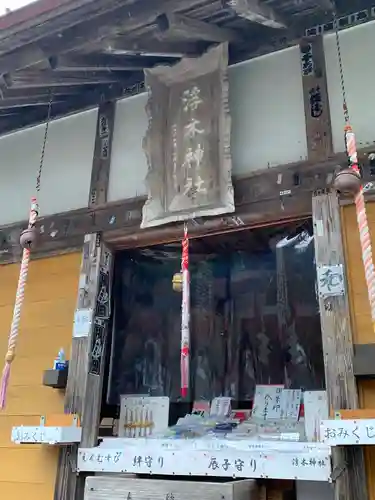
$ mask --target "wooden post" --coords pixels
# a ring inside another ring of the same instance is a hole
[[[328,96],[324,50],[322,36],[318,36],[311,39],[305,39],[300,42],[302,77],[307,141],[308,159],[314,161],[324,161],[333,154],[332,137],[329,105]]]
[[[79,295],[75,318],[76,323],[73,330],[72,347],[67,388],[66,392],[65,411],[71,413],[76,413],[80,415],[83,431],[81,444],[86,447],[95,446],[99,424],[102,390],[104,354],[108,323],[110,316],[110,296],[111,290],[112,256],[111,252],[100,240],[100,235],[92,234],[85,237],[80,280]],[[82,326],[76,328],[79,321]]]
[[[106,344],[110,314],[112,279],[113,256],[110,250],[101,240],[101,235],[94,233],[85,236],[82,257],[77,304],[74,321],[72,345],[67,386],[65,398],[65,413],[77,413],[80,417],[82,428],[82,436],[81,445],[85,447],[96,446],[99,427]],[[111,146],[113,134],[115,103],[102,103],[99,107],[98,114],[89,201],[89,207],[95,207],[106,202],[109,175]],[[84,476],[76,476],[77,445],[61,449],[55,489],[54,500],[83,500]]]
[[[315,251],[317,271],[319,284],[319,301],[327,393],[330,408],[334,410],[358,408],[358,396],[355,378],[353,371],[353,346],[347,289],[344,276],[345,263],[341,229],[340,210],[337,194],[329,191],[313,194],[312,208],[315,244]],[[363,448],[356,446],[333,448],[333,478],[335,486],[335,500],[368,500]],[[343,277],[344,287],[341,294],[330,295],[327,289],[323,290],[322,278],[329,276],[332,271],[338,277]]]
[[[94,150],[94,154],[90,187],[90,191],[89,208],[95,208],[106,203],[109,179],[112,145],[115,116],[115,101],[104,102],[99,106],[96,131],[96,136]]]

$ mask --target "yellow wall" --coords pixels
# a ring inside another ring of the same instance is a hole
[[[344,242],[347,266],[347,271],[352,322],[354,339],[354,343],[375,343],[375,336],[373,332],[367,290],[362,262],[360,243],[354,206],[348,206],[343,209],[343,220]],[[375,202],[366,204],[366,206],[372,240],[373,249],[375,249]]]
[[[80,254],[71,254],[31,262],[21,320],[21,328],[17,353],[12,369],[6,409],[0,413],[0,499],[20,500],[25,497],[29,500],[52,500],[56,473],[58,450],[51,447],[42,447],[35,445],[13,445],[10,441],[11,427],[15,425],[38,425],[40,415],[63,413],[63,393],[41,385],[43,370],[51,368],[55,357],[61,346],[69,356],[71,340],[73,317],[77,294],[80,260]],[[19,265],[0,266],[0,362],[2,363],[6,350],[9,327],[11,322],[19,269]]]
[[[350,308],[354,343],[360,344],[375,343],[375,336],[373,332],[367,290],[362,263],[360,243],[354,206],[348,206],[343,209],[343,224],[345,255],[347,264],[346,268],[348,280]],[[361,407],[375,409],[375,381],[370,380],[360,382],[358,387]],[[375,447],[367,447],[366,452],[366,462],[370,499],[375,500]],[[375,249],[375,203],[367,203],[366,205],[372,241],[373,249]]]

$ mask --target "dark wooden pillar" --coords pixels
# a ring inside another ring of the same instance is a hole
[[[309,39],[303,39],[300,43],[301,65],[305,115],[308,157],[308,160],[317,161],[324,161],[333,154],[332,138],[330,114],[327,85],[325,60],[322,35]]]
[[[333,410],[358,408],[358,396],[356,382],[353,370],[353,345],[347,289],[345,277],[345,264],[342,240],[340,209],[337,194],[329,191],[313,194],[312,206],[318,286],[326,384],[330,409]],[[363,448],[355,446],[333,448],[333,477],[335,489],[335,500],[368,500]],[[329,275],[335,276],[334,283],[335,291],[329,290]],[[336,286],[342,277],[342,286]]]
[[[105,352],[110,314],[113,256],[110,250],[101,240],[101,234],[95,233],[85,236],[82,256],[77,303],[73,328],[72,348],[69,363],[69,370],[65,401],[65,413],[76,413],[80,416],[82,429],[81,446],[89,447],[96,446],[99,426],[104,368]],[[115,111],[115,103],[102,103],[99,107],[98,114],[92,172],[88,204],[91,209],[106,203],[109,175]],[[84,476],[76,476],[77,445],[61,449],[56,482],[54,500],[83,500]]]

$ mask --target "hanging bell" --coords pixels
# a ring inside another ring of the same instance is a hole
[[[175,273],[172,280],[172,286],[174,291],[177,292],[181,292],[182,290],[182,284],[183,280],[182,273]]]
[[[33,249],[36,245],[38,235],[37,230],[35,227],[25,229],[21,234],[20,239],[20,244],[23,249],[27,249],[29,250]]]
[[[357,195],[361,188],[362,184],[362,179],[360,174],[352,168],[348,167],[335,174],[336,175],[333,181],[333,186],[335,190],[342,194],[354,196]]]

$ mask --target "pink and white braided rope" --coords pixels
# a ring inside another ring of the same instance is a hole
[[[4,409],[6,402],[6,397],[10,374],[11,365],[15,357],[20,322],[22,305],[24,300],[25,288],[28,272],[30,257],[30,250],[26,248],[23,251],[19,278],[13,315],[8,343],[8,347],[5,359],[5,364],[2,375],[0,390],[0,408]],[[28,227],[30,228],[34,227],[38,213],[38,205],[35,197],[32,197],[31,204]]]
[[[362,257],[364,268],[372,319],[374,332],[375,332],[375,271],[373,259],[371,240],[365,204],[364,193],[363,187],[361,188],[354,201],[355,201],[356,213],[360,239]],[[359,173],[358,159],[355,136],[350,126],[348,124],[345,129],[346,148],[350,163],[352,169]]]

